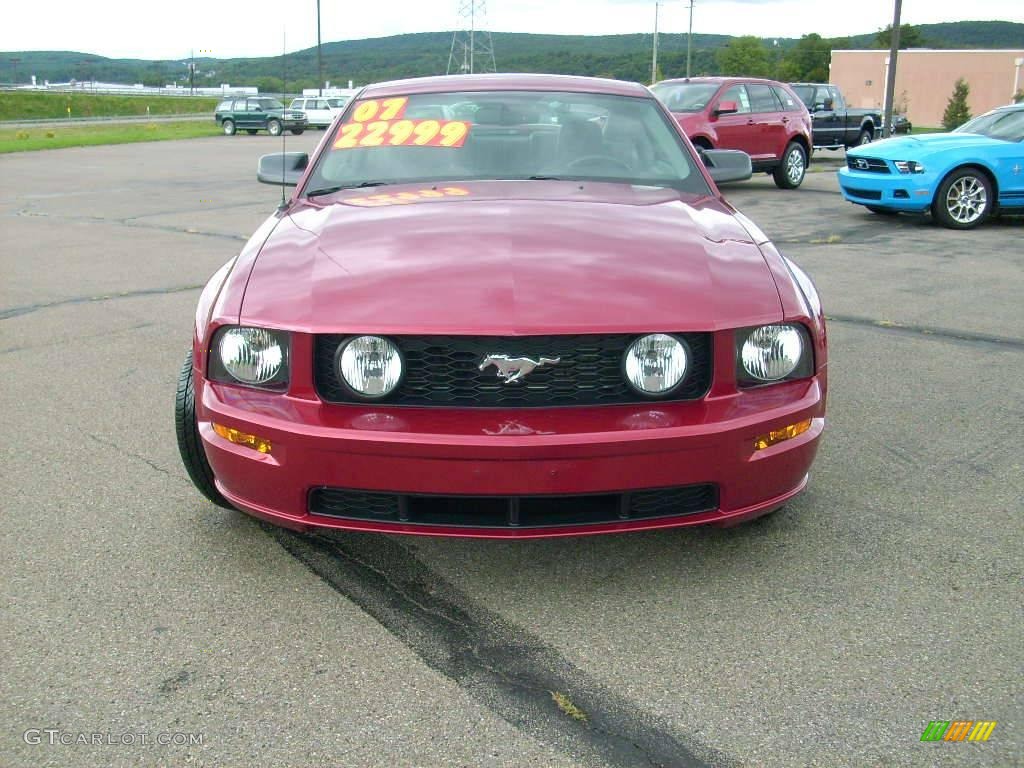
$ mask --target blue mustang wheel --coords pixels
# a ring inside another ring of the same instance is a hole
[[[991,183],[984,174],[973,168],[963,168],[952,173],[943,180],[933,201],[933,215],[940,224],[949,228],[960,229],[974,228],[984,222],[992,208],[993,196]]]

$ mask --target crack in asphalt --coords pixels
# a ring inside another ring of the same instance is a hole
[[[42,310],[62,306],[129,298],[170,294],[202,289],[205,284],[196,284],[164,288],[144,289],[89,296],[74,297],[47,302],[12,307],[0,310],[0,320],[9,319]]]
[[[879,320],[858,316],[827,314],[826,321],[855,325],[872,329],[948,341],[988,344],[1011,349],[1024,350],[1024,339],[960,330],[903,323],[887,320]]]
[[[458,685],[464,692],[519,730],[587,764],[671,768],[705,768],[736,765],[734,761],[707,745],[683,743],[654,715],[593,679],[540,639],[477,604],[415,557],[409,549],[386,537],[361,534],[299,534],[264,523],[260,524],[281,546],[337,592],[364,610],[429,666]],[[551,692],[563,693],[586,714],[586,721],[574,720],[559,709]]]
[[[15,215],[25,217],[55,218],[70,221],[101,224],[108,224],[166,232],[174,234],[184,234],[230,240],[236,242],[246,243],[248,238],[238,235],[205,231],[187,227],[177,227],[170,225],[153,224],[140,221],[141,217],[129,217],[121,219],[115,219],[98,216],[75,216],[64,214],[52,214],[21,209]],[[145,217],[168,215],[163,213],[145,214]]]
[[[124,456],[135,459],[144,463],[154,470],[170,477],[181,480],[179,476],[156,464],[146,457],[142,455],[127,450],[112,441],[101,438],[89,432],[87,436],[95,442],[112,449]]]
[[[94,333],[37,344],[32,344],[0,348],[0,355],[17,352],[28,351],[59,347],[105,337],[110,337],[146,328],[153,327],[157,323],[145,322],[118,329],[107,330],[100,333]],[[131,372],[137,370],[133,368]]]

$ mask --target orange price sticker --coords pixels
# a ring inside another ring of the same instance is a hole
[[[333,145],[335,149],[367,148],[385,146],[421,146],[459,148],[463,146],[472,124],[464,121],[427,119],[381,119],[369,122],[361,121],[345,123],[341,125]]]
[[[387,121],[401,117],[404,113],[408,97],[395,97],[381,100],[376,99],[362,100],[357,103],[351,118],[353,122],[364,123],[377,120]]]

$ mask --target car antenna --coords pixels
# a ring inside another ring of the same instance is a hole
[[[281,156],[282,179],[281,184],[281,199],[280,208],[282,209],[286,207],[285,188],[285,161],[286,142],[285,117],[288,108],[283,106],[281,118],[282,158]],[[282,106],[287,99],[286,78],[286,27],[282,27]]]

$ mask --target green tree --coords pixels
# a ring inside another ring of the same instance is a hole
[[[900,30],[899,49],[927,47],[928,43],[927,40],[918,28],[908,24],[900,24]],[[875,41],[875,47],[881,49],[890,49],[892,38],[892,25],[890,24],[876,34]]]
[[[1024,90],[1019,90],[1014,96],[1014,103],[1020,103],[1024,102]]]
[[[724,48],[719,50],[717,56],[719,67],[722,74],[733,76],[768,77],[771,73],[771,67],[768,49],[760,39],[754,36],[743,36],[734,39]]]
[[[832,44],[814,32],[803,36],[784,56],[779,73],[779,78],[788,81],[827,82],[829,75],[829,67]]]
[[[949,100],[942,119],[943,126],[948,132],[971,120],[971,114],[967,102],[967,98],[970,91],[968,83],[962,78],[956,81],[953,93]]]
[[[281,93],[282,89],[282,82],[281,77],[267,76],[256,77],[251,79],[249,84],[255,85],[261,94]]]

